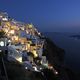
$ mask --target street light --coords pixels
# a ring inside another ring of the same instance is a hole
[[[3,41],[0,41],[0,46],[3,47],[5,45]]]
[[[58,75],[58,72],[56,71],[53,72],[57,75]]]

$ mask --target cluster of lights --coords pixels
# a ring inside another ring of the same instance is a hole
[[[2,18],[3,21],[8,21],[8,19],[6,18]]]
[[[49,64],[48,66],[48,70],[49,69],[53,70],[54,74],[58,75],[58,72],[53,68],[54,67]]]
[[[8,33],[8,29],[5,29],[5,32]]]
[[[14,40],[17,41],[18,41],[18,36],[13,36],[12,38],[13,42]]]
[[[7,28],[6,30],[4,31],[10,35],[11,34],[15,34],[15,30],[13,30],[13,29],[8,32]],[[32,50],[32,54],[33,52],[34,57],[38,57],[38,55],[36,51],[37,50]],[[13,36],[12,38],[13,42],[14,40],[17,41],[19,40],[19,37],[17,36]],[[31,52],[27,49],[30,49],[30,43],[26,45],[28,46],[25,48],[27,51],[27,52]],[[19,61],[21,64],[22,62],[22,57],[20,57],[15,60]],[[36,66],[33,66],[34,70],[38,72],[39,72],[39,71]],[[0,46],[4,46],[5,45],[4,42],[1,41],[0,44]],[[39,33],[35,27],[35,32],[36,30],[39,36],[41,35],[40,31]],[[49,69],[53,70],[53,66],[49,66]],[[8,19],[7,18],[3,18],[3,21],[7,21]],[[30,24],[29,27],[30,28],[32,28],[34,26]],[[21,30],[25,30],[25,28],[23,27],[21,27]],[[27,30],[26,29],[26,33],[29,34],[29,31]],[[55,70],[54,73],[57,74],[59,73]],[[46,65],[45,63],[44,66],[48,67],[47,63]],[[25,69],[28,69],[28,67],[25,67]],[[8,25],[11,26],[10,22]],[[7,42],[11,42],[11,40],[10,40]],[[42,70],[42,68],[39,69]],[[41,63],[42,65],[42,60]],[[1,17],[1,16],[0,15],[0,17]]]
[[[34,56],[34,57],[38,57],[38,53],[37,55],[36,50],[33,50],[32,52]],[[18,41],[18,36],[14,36],[13,35],[12,40],[14,40]],[[43,65],[47,67],[52,70],[53,70],[53,66],[49,66],[49,68],[47,64],[45,64]],[[15,34],[15,30],[10,30],[9,34]],[[15,59],[21,63],[22,61],[22,57]],[[33,67],[35,71],[39,72],[40,71],[36,68],[38,67],[33,66]],[[31,43],[27,44],[26,50],[27,50],[30,48],[30,44]],[[3,46],[4,46],[4,42],[0,42],[0,45]],[[59,74],[58,73],[55,69],[54,72],[55,74]],[[26,33],[29,34],[29,32],[30,31],[26,30]],[[29,28],[32,28],[32,25],[29,25]],[[39,33],[38,31],[38,35],[41,35],[40,31]],[[23,30],[24,30],[24,27],[20,28]],[[25,67],[25,69],[28,69],[28,67]],[[10,40],[7,42],[12,42]],[[35,30],[37,31],[36,27]],[[8,30],[5,31],[8,32]],[[39,69],[42,70],[42,68]],[[41,63],[42,65],[42,60]],[[5,20],[5,19],[4,18],[4,20]],[[28,51],[28,52],[29,52],[30,51]]]

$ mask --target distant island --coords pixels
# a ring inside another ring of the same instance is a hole
[[[69,37],[76,39],[80,39],[80,35],[72,35]]]

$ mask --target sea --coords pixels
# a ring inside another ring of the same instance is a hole
[[[80,73],[80,39],[76,39],[69,36],[74,35],[77,33],[72,33],[62,32],[64,33],[58,32],[45,32],[44,35],[49,38],[59,47],[64,49],[65,51],[65,55],[64,59],[65,63],[67,66],[68,67],[72,70],[78,73]]]

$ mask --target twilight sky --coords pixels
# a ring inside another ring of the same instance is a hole
[[[20,21],[32,23],[38,27],[41,31],[59,31],[66,32],[64,31],[69,32],[79,32],[80,30],[80,0],[0,0],[0,11],[4,11],[8,13],[10,17],[11,17],[15,19]]]

